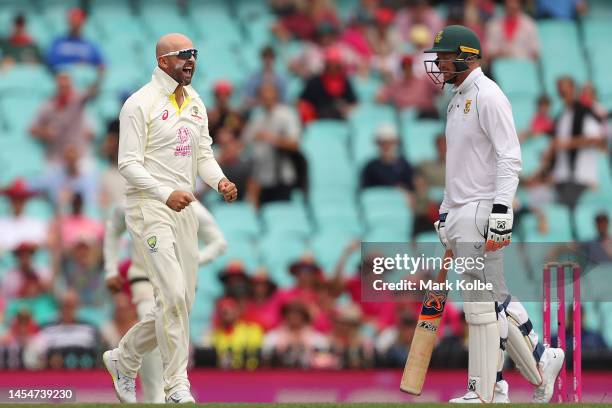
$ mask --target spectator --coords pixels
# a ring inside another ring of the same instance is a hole
[[[32,317],[32,315],[28,309],[22,309],[16,314],[7,331],[0,339],[0,366],[3,369],[24,369],[25,365],[23,359],[23,352],[29,342],[38,332],[39,328]]]
[[[409,192],[414,189],[413,182],[413,170],[411,166],[398,152],[399,137],[394,126],[387,124],[381,124],[376,131],[376,143],[379,149],[379,157],[371,160],[366,164],[362,172],[361,179],[361,187],[365,188],[383,186],[391,186],[398,187]]]
[[[84,92],[80,92],[74,89],[70,76],[66,73],[59,72],[56,76],[56,93],[39,108],[29,132],[44,145],[48,156],[51,160],[56,160],[61,156],[68,145],[75,145],[81,154],[87,156],[89,146],[94,136],[86,117],[85,112],[86,104],[97,96],[100,77]]]
[[[412,64],[412,70],[414,77],[421,78],[423,77],[428,78],[425,70],[425,61],[430,57],[423,51],[431,46],[431,39],[433,36],[428,27],[422,24],[415,24],[410,31],[409,38],[413,47],[412,54],[413,61]],[[435,90],[439,92],[438,88]]]
[[[451,335],[447,335],[439,339],[438,343],[435,347],[430,364],[431,367],[442,368],[446,369],[451,368],[460,368],[462,369],[468,365],[468,325],[466,321],[464,313],[459,313],[459,317],[461,324],[461,329],[455,334]]]
[[[98,204],[98,175],[90,168],[91,166],[87,159],[82,157],[82,153],[76,145],[69,144],[65,147],[61,162],[50,162],[46,171],[42,178],[31,182],[32,185],[39,190],[44,191],[55,205],[60,209],[65,209],[72,201],[75,194],[80,196],[86,208],[97,208]]]
[[[350,48],[357,57],[360,60],[364,62],[364,68],[366,66],[373,54],[373,52],[367,37],[369,26],[369,20],[365,15],[359,14],[350,20],[347,27],[342,34],[341,38],[341,42]],[[362,68],[359,72],[361,74],[366,74]]]
[[[69,290],[75,290],[83,300],[83,306],[91,308],[99,308],[108,302],[107,292],[105,290],[104,273],[99,245],[101,238],[94,236],[91,232],[83,231],[81,235],[77,237],[70,247],[69,251],[61,264],[60,271],[56,272],[57,280],[55,283],[55,294],[61,294]]]
[[[351,81],[348,76],[342,61],[341,51],[335,48],[328,48],[325,53],[325,67],[322,73],[307,80],[304,88],[300,95],[298,105],[303,122],[307,122],[316,119],[337,119],[342,120],[347,118],[354,105],[358,102]]]
[[[581,342],[583,350],[587,350],[590,352],[607,352],[608,347],[604,338],[601,333],[598,332],[589,328],[585,325],[586,319],[586,314],[583,306],[580,304],[581,324]],[[566,312],[567,322],[565,335],[566,337],[566,344],[570,345],[573,344],[573,317],[572,306],[569,305]],[[557,344],[557,334],[551,340],[551,344]]]
[[[367,287],[372,284],[374,279],[379,279],[377,274],[365,272],[372,271],[373,265],[373,259],[380,254],[363,254],[363,260],[351,277],[345,277],[345,266],[348,259],[356,251],[362,247],[359,238],[350,242],[342,252],[338,260],[334,270],[334,277],[331,284],[335,287],[337,296],[347,292],[352,302],[360,305],[363,315],[362,322],[377,333],[395,323],[395,304],[388,294],[377,294],[379,297],[376,302],[365,301],[362,295],[362,286]],[[365,283],[362,278],[366,279]]]
[[[324,23],[317,27],[315,41],[307,42],[304,46],[302,52],[290,61],[289,66],[290,70],[299,77],[307,79],[320,74],[324,70],[325,62],[325,57],[327,50],[334,49],[338,54],[343,65],[348,72],[353,72],[359,68],[362,64],[358,57],[349,46],[340,40],[339,35],[339,31],[337,27],[328,23]]]
[[[397,326],[388,328],[382,331],[376,340],[375,345],[380,364],[386,367],[403,367],[406,361],[414,333],[417,321],[416,317],[405,309],[400,316]]]
[[[444,133],[439,133],[435,139],[436,154],[436,158],[432,160],[427,160],[420,163],[418,167],[419,172],[428,186],[442,188],[445,186],[445,170],[446,148],[446,139]]]
[[[248,154],[242,141],[233,132],[226,128],[223,128],[218,131],[217,138],[217,143],[216,158],[224,174],[236,185],[238,192],[237,200],[242,202],[245,198],[256,204],[255,190],[256,184],[253,176],[254,166],[252,157]]]
[[[580,252],[585,255],[588,262],[597,265],[603,263],[612,263],[612,237],[610,237],[609,218],[607,213],[602,212],[596,215],[595,220],[597,235],[595,239],[579,244]]]
[[[539,54],[539,38],[536,24],[533,19],[521,10],[521,0],[505,0],[505,15],[489,22],[487,26],[487,54],[491,59],[500,58],[537,59]]]
[[[519,138],[523,141],[531,137],[545,134],[548,135],[552,135],[555,124],[553,119],[550,114],[550,99],[545,95],[540,95],[537,100],[537,109],[535,114],[531,120],[529,128],[526,130],[519,133]]]
[[[112,121],[108,124],[105,138],[101,147],[101,155],[107,161],[108,165],[102,172],[99,177],[100,190],[98,200],[100,208],[102,211],[104,220],[108,218],[108,214],[114,206],[124,201],[126,188],[124,179],[120,174],[117,167],[118,163],[119,131],[119,120],[117,119]]]
[[[428,0],[410,0],[409,6],[399,11],[396,16],[395,20],[395,24],[402,36],[408,42],[410,38],[410,33],[413,27],[418,24],[424,25],[432,33],[436,33],[442,30],[444,23],[442,19],[433,7],[430,5]]]
[[[28,369],[49,368],[54,369],[73,368],[92,368],[97,360],[99,354],[100,344],[99,334],[95,326],[77,320],[77,311],[79,304],[79,297],[76,291],[68,290],[60,298],[60,315],[57,321],[44,327],[40,331],[28,344],[24,353],[24,361]]]
[[[301,130],[298,117],[292,107],[279,103],[277,91],[273,84],[263,84],[259,91],[260,99],[260,108],[253,112],[244,132],[243,138],[251,147],[254,167],[253,174],[256,186],[254,193],[255,202],[261,205],[274,201],[289,201],[294,188],[303,185],[302,181],[305,175],[305,163],[303,157],[298,150]]]
[[[412,108],[416,109],[420,118],[432,118],[437,119],[439,116],[435,104],[435,98],[440,93],[440,88],[427,78],[415,76],[414,71],[414,65],[412,56],[407,55],[401,58],[401,74],[398,79],[390,79],[379,91],[377,97],[377,102],[389,104],[400,110]]]
[[[104,323],[101,327],[101,337],[106,349],[112,349],[118,347],[119,342],[123,336],[132,326],[138,322],[138,316],[136,308],[127,294],[123,293],[118,293],[113,296],[114,312],[113,319]]]
[[[336,368],[343,369],[362,369],[374,367],[374,348],[371,341],[360,333],[362,322],[362,313],[360,307],[355,304],[352,303],[338,307],[334,315],[334,326],[330,339],[331,351],[336,359]]]
[[[244,306],[244,302],[247,300],[250,293],[250,281],[248,276],[246,273],[243,263],[239,260],[234,259],[229,261],[219,275],[219,278],[223,284],[225,297],[230,297],[242,301],[241,306]]]
[[[289,268],[290,273],[295,279],[295,286],[288,289],[282,290],[279,294],[280,302],[285,303],[297,299],[305,303],[309,308],[309,317],[313,317],[312,313],[317,307],[317,284],[323,280],[323,272],[311,254],[307,253],[302,255],[299,259],[291,264]]]
[[[370,69],[384,77],[389,77],[393,76],[397,73],[399,65],[399,57],[402,46],[402,36],[392,24],[394,18],[394,14],[393,10],[386,8],[378,8],[375,13],[374,25],[368,32],[368,41],[372,50],[373,55],[370,61]]]
[[[80,194],[76,194],[71,197],[71,209],[69,215],[60,215],[54,222],[50,236],[50,246],[54,248],[58,247],[61,251],[65,251],[71,248],[81,239],[88,239],[101,241],[104,234],[104,225],[99,221],[91,218],[85,215],[83,209],[83,201]]]
[[[332,363],[328,353],[329,343],[326,337],[312,328],[311,319],[307,306],[302,302],[296,299],[283,305],[281,310],[282,322],[280,326],[265,335],[262,347],[262,361],[266,366],[292,368],[323,368],[330,367]]]
[[[248,369],[252,370],[258,367],[259,363],[259,352],[262,346],[263,338],[263,330],[257,323],[245,321],[241,316],[241,307],[235,299],[226,297],[221,299],[217,302],[216,319],[216,323],[211,333],[205,335],[205,343],[215,349],[217,366],[223,369]]]
[[[242,130],[244,123],[243,119],[240,113],[231,106],[230,102],[234,87],[229,81],[223,80],[218,80],[213,87],[213,92],[215,101],[213,106],[209,110],[207,108],[209,132],[214,142],[216,142],[218,131],[223,128],[227,128],[235,134],[239,134]]]
[[[338,27],[340,23],[332,3],[328,0],[311,0],[304,2],[293,2],[290,6],[285,8],[280,19],[274,25],[272,29],[273,33],[282,41],[287,41],[293,39],[305,41],[314,40],[316,29],[320,24],[325,23],[331,24]]]
[[[583,86],[580,93],[579,99],[582,104],[586,107],[592,110],[593,112],[600,120],[605,122],[609,116],[608,109],[597,100],[597,95],[596,90],[594,86],[591,82],[586,82]]]
[[[25,298],[33,298],[49,292],[51,288],[53,277],[50,269],[34,265],[33,260],[33,256],[37,249],[37,245],[27,242],[23,242],[12,251],[17,261],[16,266],[5,273],[2,279],[2,294],[6,299]]]
[[[586,0],[536,0],[536,17],[539,19],[548,19],[546,18],[569,20],[573,20],[586,13],[587,9],[587,4]]]
[[[557,82],[558,93],[564,104],[564,108],[557,120],[552,147],[554,156],[553,160],[552,173],[557,190],[558,200],[573,210],[579,198],[586,188],[596,186],[598,182],[597,165],[599,153],[597,149],[606,147],[606,141],[600,124],[594,112],[581,104],[577,99],[575,84],[571,77],[562,77]]]
[[[26,24],[26,17],[22,14],[18,14],[13,21],[13,28],[8,37],[0,41],[0,54],[2,57],[2,64],[7,65],[15,63],[20,64],[28,63],[37,64],[41,62],[42,58],[39,48],[27,31]]]
[[[100,73],[104,68],[104,63],[98,46],[92,42],[82,37],[82,30],[86,20],[86,14],[82,9],[74,8],[68,11],[68,19],[69,31],[67,35],[56,38],[51,45],[47,57],[47,63],[53,71],[57,72],[69,65],[78,63],[91,65],[97,67]]]
[[[39,245],[43,245],[47,243],[49,227],[47,222],[27,215],[25,213],[25,208],[28,200],[36,195],[34,191],[30,190],[23,179],[17,178],[7,187],[0,190],[0,193],[8,198],[11,210],[11,214],[6,216],[0,217],[0,255],[5,251],[13,251],[21,242],[27,242]]]
[[[414,190],[412,206],[414,215],[412,233],[412,240],[416,242],[416,238],[418,234],[425,232],[435,231],[434,226],[435,221],[439,218],[438,211],[440,202],[434,202],[429,195],[429,185],[420,170],[414,174],[413,180],[415,189]]]
[[[260,269],[254,273],[251,279],[252,285],[252,295],[245,312],[245,320],[259,324],[266,332],[272,329],[278,324],[280,319],[279,312],[279,305],[277,293],[277,286],[270,278],[264,269]]]
[[[263,84],[272,84],[277,88],[279,99],[282,103],[286,101],[286,95],[287,81],[285,77],[275,69],[276,55],[274,49],[270,46],[266,46],[261,51],[260,56],[262,65],[260,70],[252,74],[246,81],[243,91],[243,107],[248,110],[252,109],[257,103],[259,90]]]

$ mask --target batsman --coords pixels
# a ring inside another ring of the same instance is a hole
[[[450,403],[508,403],[508,385],[501,374],[506,350],[523,376],[535,387],[533,402],[546,403],[552,398],[556,378],[562,366],[564,355],[563,350],[542,345],[522,304],[508,293],[503,270],[503,248],[511,242],[513,219],[512,204],[518,184],[521,167],[521,152],[509,101],[496,83],[483,74],[480,65],[482,50],[479,39],[473,31],[459,24],[446,27],[435,36],[433,47],[424,52],[437,54],[435,59],[425,61],[426,73],[437,85],[452,85],[453,95],[447,110],[446,136],[446,177],[444,197],[435,226],[442,244],[453,252],[455,257],[485,257],[484,268],[466,270],[461,277],[464,281],[492,283],[493,291],[463,292],[464,310],[469,329],[468,391],[464,396],[452,399]]]

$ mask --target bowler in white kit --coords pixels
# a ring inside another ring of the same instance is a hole
[[[449,400],[453,403],[470,403],[509,402],[508,385],[502,375],[504,352],[507,351],[521,373],[535,388],[532,402],[547,403],[552,397],[555,380],[561,368],[564,357],[563,350],[542,345],[522,304],[508,293],[503,270],[503,248],[510,243],[513,223],[512,203],[517,189],[521,167],[521,152],[509,101],[497,84],[483,74],[480,65],[482,50],[479,39],[473,31],[461,25],[451,25],[436,34],[433,46],[424,53],[436,53],[436,58],[425,62],[426,71],[434,82],[441,85],[451,84],[453,95],[447,110],[446,135],[446,176],[444,198],[439,210],[439,220],[434,223],[442,244],[453,251],[455,257],[476,258],[485,256],[484,268],[467,269],[462,273],[461,279],[492,283],[493,290],[463,292],[464,310],[469,329],[468,391],[464,396]]]
[[[224,175],[213,155],[205,106],[197,93],[190,85],[198,54],[190,39],[181,34],[169,34],[160,38],[156,46],[157,66],[154,70],[151,81],[136,92],[126,101],[120,113],[120,134],[118,168],[127,183],[125,221],[133,242],[134,256],[140,258],[154,290],[156,306],[124,335],[118,348],[104,352],[103,360],[112,377],[115,390],[120,402],[136,402],[135,379],[144,355],[158,346],[162,360],[166,402],[193,402],[187,372],[189,345],[189,314],[194,300],[198,263],[198,220],[191,202],[195,200],[193,195],[197,174],[211,187],[223,195],[226,201],[234,201],[237,197],[236,187]]]

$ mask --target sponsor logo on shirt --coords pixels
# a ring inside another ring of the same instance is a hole
[[[181,126],[177,132],[177,137],[178,141],[175,150],[174,156],[183,157],[191,157],[192,153],[190,141],[190,131],[187,127]]]
[[[168,110],[164,110],[161,117],[162,120],[166,120],[167,119],[169,114]]]
[[[467,99],[465,103],[464,111],[464,115],[465,114],[469,113],[471,106],[472,101],[471,99]]]
[[[201,121],[202,119],[203,121],[203,117],[199,115],[199,110],[197,106],[193,106],[191,110],[191,116]]]

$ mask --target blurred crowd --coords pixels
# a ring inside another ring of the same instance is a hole
[[[446,94],[429,80],[423,68],[423,50],[431,45],[434,35],[446,24],[464,24],[479,33],[484,49],[483,67],[488,74],[495,58],[538,60],[540,53],[536,19],[575,20],[588,10],[586,0],[493,1],[489,0],[446,1],[446,16],[427,0],[360,0],[347,19],[341,19],[332,0],[271,0],[267,2],[274,21],[270,28],[274,41],[260,50],[260,67],[241,84],[225,80],[215,81],[207,110],[216,156],[227,177],[238,185],[239,199],[260,209],[270,202],[289,201],[296,190],[308,195],[308,161],[300,148],[303,131],[314,121],[327,120],[346,121],[356,107],[364,103],[392,106],[397,112],[413,110],[419,119],[444,120]],[[99,46],[83,34],[88,15],[82,8],[68,11],[66,34],[53,40],[49,48],[42,51],[28,31],[27,14],[15,16],[10,34],[0,41],[1,70],[8,71],[24,64],[45,64],[55,77],[55,90],[33,115],[28,128],[31,137],[45,149],[46,169],[40,176],[18,178],[1,188],[7,204],[0,213],[0,329],[0,368],[85,368],[97,365],[101,350],[116,346],[122,335],[138,320],[128,292],[111,296],[105,288],[102,249],[105,219],[122,197],[120,176],[116,170],[119,134],[118,120],[107,122],[102,135],[95,133],[86,109],[96,99],[107,68]],[[403,367],[422,300],[365,302],[361,298],[360,273],[346,270],[347,258],[358,249],[358,240],[346,247],[333,272],[323,270],[311,254],[305,254],[289,267],[294,285],[281,289],[263,269],[249,270],[240,260],[232,260],[218,273],[224,292],[214,303],[210,327],[192,336],[196,363],[230,369],[253,369],[258,367],[341,368]],[[536,138],[551,140],[541,155],[539,169],[520,181],[533,204],[562,203],[573,211],[581,195],[599,183],[596,156],[602,151],[609,153],[608,109],[598,101],[595,86],[562,76],[551,94],[539,96],[527,129],[517,129],[522,142]],[[402,154],[400,133],[395,122],[378,125],[372,139],[378,153],[360,168],[359,189],[394,187],[405,193],[406,202],[415,216],[408,241],[432,231],[440,199],[430,192],[444,187],[445,135],[435,137],[435,159],[412,163]],[[434,365],[459,368],[467,364],[465,321],[460,309],[451,303],[447,305]],[[583,244],[599,262],[612,262],[609,216],[601,212],[595,219],[597,235]],[[84,90],[76,88],[67,68],[75,64],[91,65],[98,75]],[[381,79],[371,101],[361,101],[355,86],[363,77]],[[535,213],[544,232],[551,221],[538,205],[524,206],[517,199],[515,213]],[[50,203],[51,215],[45,220],[25,214],[26,204]],[[295,42],[304,45],[279,68],[278,49]],[[607,348],[601,334],[584,329],[594,348]],[[111,320],[95,322],[95,311],[112,306]],[[210,192],[201,187],[197,194],[205,203]],[[199,71],[214,63],[214,56],[200,63]],[[297,78],[299,90],[291,90]]]

